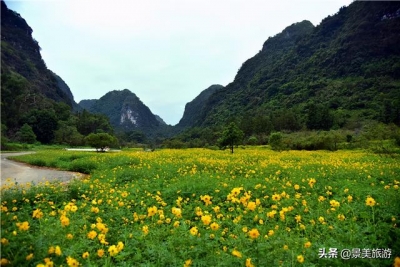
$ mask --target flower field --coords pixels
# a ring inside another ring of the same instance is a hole
[[[79,170],[90,174],[83,180],[75,180],[67,184],[50,183],[27,185],[3,184],[1,191],[1,265],[18,266],[249,266],[391,266],[400,255],[400,160],[357,151],[319,152],[294,151],[276,152],[263,148],[237,149],[233,155],[226,151],[214,151],[205,149],[163,150],[153,152],[131,151],[112,153],[45,151],[19,157],[22,161],[69,170]],[[351,253],[350,259],[344,259],[340,253],[347,248]]]

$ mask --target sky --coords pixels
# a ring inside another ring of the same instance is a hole
[[[340,7],[349,5],[351,0],[160,0],[114,0],[110,1],[98,0],[5,0],[8,7],[21,15],[33,30],[33,35],[42,49],[41,54],[48,68],[59,75],[70,87],[76,102],[86,99],[98,99],[110,91],[128,89],[137,95],[143,103],[168,124],[176,125],[182,117],[186,103],[191,101],[203,90],[214,84],[226,85],[232,82],[242,64],[261,50],[264,42],[270,37],[275,35],[291,24],[309,19],[316,27],[326,16],[336,14]]]

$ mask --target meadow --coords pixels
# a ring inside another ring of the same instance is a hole
[[[74,180],[67,184],[49,183],[18,185],[11,179],[1,187],[1,265],[18,266],[248,266],[391,266],[400,255],[400,162],[397,158],[384,157],[362,151],[291,151],[275,152],[263,147],[234,150],[234,154],[206,149],[160,150],[152,152],[128,151],[117,153],[103,153],[56,151],[41,151],[35,154],[20,156],[19,160],[37,165],[84,172],[89,175],[83,180]],[[348,260],[341,254],[343,250],[351,252]]]

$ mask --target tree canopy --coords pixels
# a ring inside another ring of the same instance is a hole
[[[221,148],[229,147],[231,151],[231,153],[234,153],[234,146],[240,144],[240,142],[242,142],[244,134],[238,127],[234,122],[231,122],[224,130],[220,139],[219,138],[219,143]]]

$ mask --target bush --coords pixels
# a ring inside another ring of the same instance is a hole
[[[258,141],[257,137],[253,136],[251,136],[248,140],[248,145],[255,145],[259,142]]]
[[[29,161],[30,164],[36,166],[42,167],[47,166],[46,161],[45,161],[41,159],[31,159],[33,160]]]
[[[284,149],[283,136],[280,132],[271,133],[271,134],[269,138],[269,143],[271,147],[272,150],[280,151]]]
[[[91,174],[93,170],[95,170],[97,167],[95,163],[82,159],[84,160],[76,160],[71,163],[69,167],[69,171],[73,171],[82,173],[87,174]]]

